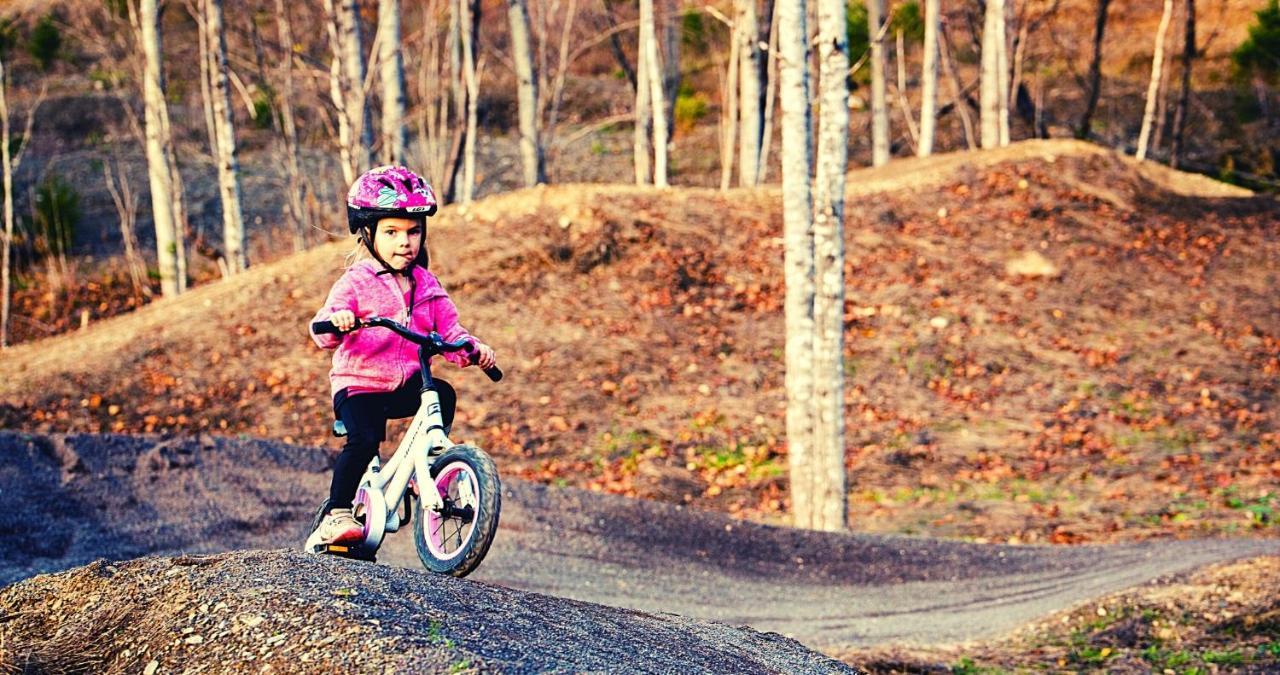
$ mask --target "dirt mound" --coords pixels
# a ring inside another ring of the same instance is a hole
[[[1274,534],[1280,496],[1271,487],[1280,473],[1280,411],[1273,405],[1280,383],[1280,314],[1274,311],[1280,210],[1273,198],[1240,196],[1179,174],[1152,173],[1115,154],[1072,142],[1042,142],[986,153],[904,162],[887,172],[852,172],[847,228],[846,385],[852,521],[859,530],[1066,543],[1212,534]],[[781,206],[776,192],[562,186],[522,191],[446,212],[431,225],[432,264],[460,305],[465,325],[497,347],[510,378],[497,388],[470,371],[438,370],[461,390],[457,436],[491,450],[505,475],[706,507],[776,523],[787,508],[782,376]],[[242,434],[316,445],[329,444],[328,357],[307,340],[304,326],[338,273],[346,245],[317,249],[70,335],[10,349],[0,363],[0,425],[33,431]],[[1048,273],[1024,273],[1012,262],[1030,259]]]
[[[608,671],[651,672],[829,673],[857,671],[776,634],[668,615],[645,614],[401,569],[279,551],[261,551],[146,559],[112,565],[101,561],[70,572],[31,579],[0,591],[0,667],[26,672],[146,673],[177,671],[258,672],[266,668],[288,671],[338,668],[347,672],[487,672]]]

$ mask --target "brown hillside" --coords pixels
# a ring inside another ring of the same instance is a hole
[[[897,165],[893,181],[873,172],[851,173],[847,229],[847,402],[852,521],[857,529],[1034,541],[1110,540],[1211,531],[1274,535],[1280,462],[1274,401],[1280,370],[1280,320],[1274,294],[1280,261],[1276,202],[1178,174],[1139,168],[1112,154],[1070,142],[1021,144],[1000,153],[948,156]],[[458,434],[493,450],[505,474],[712,507],[772,520],[786,509],[786,458],[782,424],[781,214],[777,192],[563,186],[503,195],[463,209],[446,209],[430,230],[434,266],[460,305],[466,325],[497,347],[510,377],[497,387],[472,373],[440,368],[463,395]],[[0,423],[9,428],[63,431],[215,431],[337,446],[328,436],[327,355],[308,342],[304,326],[338,272],[346,246],[334,243],[69,335],[13,348],[0,361]]]

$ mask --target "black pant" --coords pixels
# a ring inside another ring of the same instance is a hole
[[[420,404],[421,374],[414,376],[400,388],[392,392],[347,394],[347,389],[340,390],[334,397],[335,416],[345,424],[347,432],[346,442],[336,461],[331,486],[329,508],[351,508],[362,475],[378,452],[381,442],[386,439],[386,420],[410,417],[416,413]],[[439,398],[444,427],[447,433],[452,423],[456,405],[456,394],[451,385],[441,379],[433,378]]]

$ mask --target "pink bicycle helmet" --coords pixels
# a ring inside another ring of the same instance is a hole
[[[396,271],[379,257],[373,245],[374,231],[379,220],[390,217],[421,219],[425,227],[425,218],[435,214],[437,210],[436,196],[428,183],[408,168],[401,166],[386,165],[369,170],[358,178],[350,187],[347,197],[347,210],[349,229],[352,234],[357,234],[371,254],[390,272]],[[414,263],[426,268],[429,262],[425,240]]]
[[[388,217],[423,218],[434,215],[437,209],[437,200],[433,190],[424,180],[408,168],[401,166],[386,165],[372,169],[363,174],[351,185],[347,197],[347,210],[349,227],[351,234],[357,234],[361,229],[375,225],[379,219]]]

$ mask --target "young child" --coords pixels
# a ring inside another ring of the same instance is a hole
[[[437,203],[433,191],[422,178],[401,166],[384,166],[370,170],[355,181],[346,197],[350,233],[358,236],[357,261],[349,266],[332,288],[325,303],[311,322],[329,320],[344,333],[311,335],[321,348],[335,350],[330,378],[336,416],[347,428],[346,442],[334,468],[326,515],[307,541],[307,551],[320,544],[356,542],[363,537],[362,525],[352,515],[352,504],[360,479],[385,437],[387,420],[412,416],[418,408],[422,383],[417,346],[386,329],[367,329],[349,333],[359,317],[378,316],[392,318],[421,333],[436,331],[448,341],[470,338],[478,353],[478,365],[485,369],[495,364],[495,351],[472,336],[458,323],[457,309],[428,266],[425,217],[435,214]],[[434,377],[446,429],[452,423],[456,394],[446,382]],[[445,354],[444,358],[461,366],[469,365],[465,351]]]

